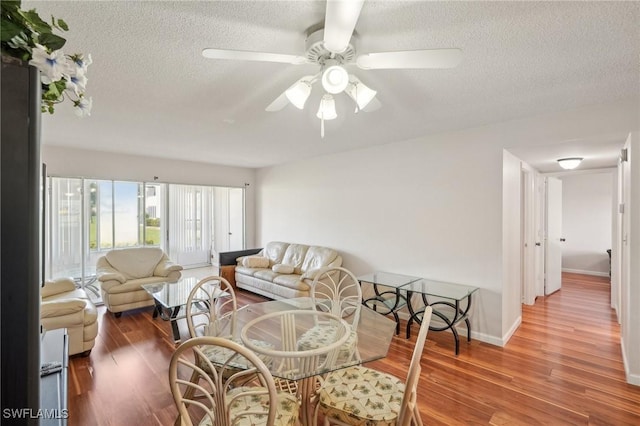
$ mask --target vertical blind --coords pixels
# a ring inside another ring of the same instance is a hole
[[[213,238],[213,187],[170,184],[169,189],[169,230],[168,245],[170,257],[183,266],[191,266],[210,263],[211,245]]]

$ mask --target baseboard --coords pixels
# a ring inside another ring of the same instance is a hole
[[[609,273],[607,272],[592,271],[575,269],[568,269],[562,268],[562,272],[574,273],[588,275],[594,276],[609,277]]]
[[[521,321],[521,317],[519,317],[518,321],[509,333],[507,339],[474,331],[472,326],[471,339],[476,340],[493,345],[503,347],[511,336],[519,326]],[[467,329],[465,323],[460,323],[456,325],[456,329],[460,337],[461,341],[467,337]],[[432,316],[431,325],[437,327],[446,325],[442,320],[435,316]],[[407,312],[399,311],[398,316],[404,320],[408,320],[409,316]],[[444,330],[444,332],[451,333],[451,330]],[[412,328],[412,333],[418,332],[413,328]],[[400,330],[401,334],[405,332],[405,330]]]

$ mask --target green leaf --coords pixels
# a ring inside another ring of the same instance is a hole
[[[66,42],[66,39],[51,33],[46,33],[44,34],[40,34],[38,41],[41,44],[52,50],[58,50],[62,48]]]
[[[2,19],[1,27],[0,30],[1,36],[0,38],[2,42],[6,42],[10,40],[14,37],[18,35],[22,32],[23,28],[17,24],[12,21],[7,21],[9,20]]]
[[[61,29],[65,31],[67,31],[69,30],[68,26],[65,21],[61,20],[63,19],[58,19],[57,22],[57,26]]]
[[[11,12],[16,12],[20,9],[21,3],[19,0],[3,0],[0,2],[1,6],[1,10],[3,15],[7,14]]]
[[[50,25],[46,22],[42,20],[38,14],[35,9],[27,11],[20,11],[21,15],[25,18],[26,24],[30,27],[35,31],[39,33],[51,33],[52,29]]]

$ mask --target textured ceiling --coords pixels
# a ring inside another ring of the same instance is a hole
[[[320,122],[315,116],[321,94],[317,84],[303,112],[290,105],[278,112],[265,112],[264,108],[299,77],[319,71],[316,66],[203,59],[200,51],[206,47],[297,54],[303,53],[306,30],[324,20],[325,1],[125,2],[23,2],[23,8],[36,8],[40,15],[61,17],[70,25],[66,53],[83,52],[92,54],[87,91],[94,101],[92,117],[80,120],[64,105],[43,121],[43,139],[45,144],[182,159],[248,167],[261,167],[329,153],[400,141],[429,134],[628,99],[640,99],[640,2],[432,2],[366,1],[356,27],[358,53],[456,47],[463,50],[463,60],[457,68],[440,70],[350,70],[366,84],[377,90],[382,109],[354,114],[352,102],[344,95],[337,96],[338,119],[326,123],[326,138],[320,139]]]

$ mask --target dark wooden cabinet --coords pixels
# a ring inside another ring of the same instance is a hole
[[[68,406],[68,335],[65,329],[57,329],[48,331],[42,336],[41,345],[41,357],[42,363],[51,362],[59,362],[63,365],[61,370],[40,378],[40,406],[41,410],[40,426],[63,426],[67,425],[67,419],[69,415]]]
[[[7,409],[19,409],[37,411],[39,407],[40,361],[40,327],[41,247],[40,243],[41,223],[41,179],[42,169],[40,157],[40,78],[38,69],[2,56],[1,89],[0,208],[0,290],[1,388],[2,424],[38,425],[38,418],[20,418],[13,415],[5,416]]]

